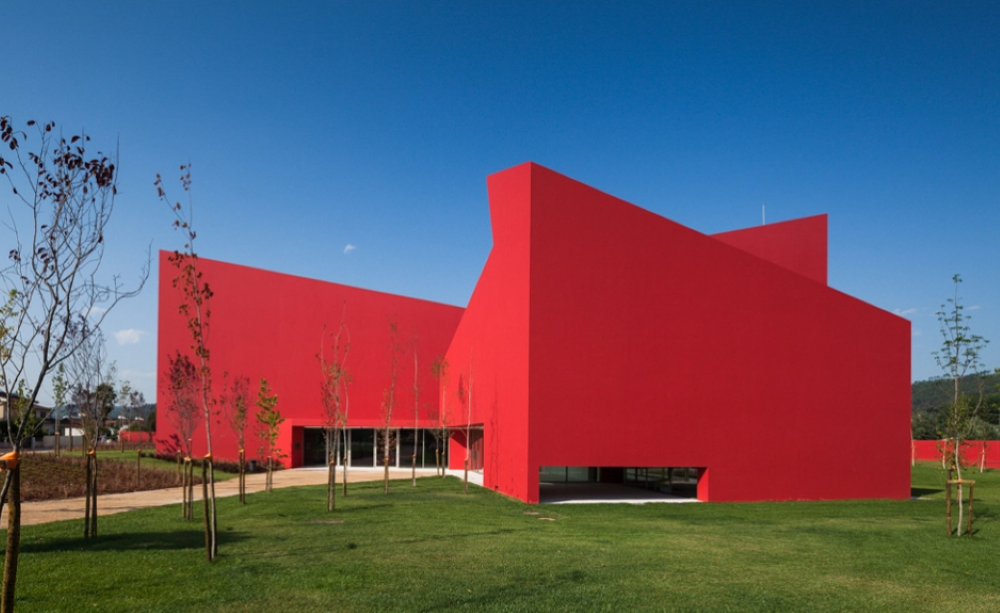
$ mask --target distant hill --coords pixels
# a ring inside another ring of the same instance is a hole
[[[932,379],[912,383],[911,388],[912,433],[915,439],[936,439],[943,430],[945,415],[953,396],[953,389],[950,380]],[[983,403],[979,415],[979,424],[976,428],[975,437],[986,437],[991,439],[1000,437],[1000,390],[997,386],[1000,380],[996,374],[985,372],[979,376],[971,375],[960,380],[960,391],[973,398],[978,397],[980,379],[983,384]]]
[[[936,411],[947,405],[951,400],[953,391],[951,380],[929,379],[911,383],[911,404],[913,413],[925,413],[931,411]],[[989,396],[998,394],[997,384],[1000,380],[996,375],[987,372],[980,375],[984,384],[984,394]],[[960,382],[960,390],[967,395],[977,395],[979,379],[974,375],[970,375],[963,378]]]

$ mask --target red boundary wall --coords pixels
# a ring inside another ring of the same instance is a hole
[[[139,431],[135,432],[123,431],[118,434],[127,442],[151,442],[153,439],[152,433]]]
[[[989,441],[967,441],[962,454],[967,464],[971,466],[978,466],[981,460],[985,459],[985,467],[992,468],[1000,468],[1000,441],[993,440]],[[913,459],[917,461],[931,461],[940,463],[942,459],[942,450],[947,443],[946,441],[928,440],[913,440],[912,445]],[[985,458],[983,453],[985,446]]]

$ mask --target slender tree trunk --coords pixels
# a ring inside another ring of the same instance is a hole
[[[206,457],[202,462],[202,484],[205,530],[206,555],[209,562],[213,561],[211,553],[212,549],[211,518],[208,484],[208,467],[210,459]]]
[[[342,459],[343,467],[342,495],[346,497],[348,492],[348,456],[346,452]]]
[[[334,444],[332,452],[329,448],[329,438],[327,442],[328,452],[327,458],[328,462],[328,486],[327,511],[331,512],[335,510],[336,498],[336,489],[337,485],[336,478],[337,467],[336,466],[339,449],[339,433],[334,433]]]
[[[958,537],[962,535],[963,513],[964,512],[962,474],[959,439],[955,438],[955,450],[954,448],[956,474],[958,483],[957,488],[958,515],[957,532]]]
[[[21,512],[20,473],[20,464],[9,470],[5,489],[7,489],[8,509],[8,521],[2,592],[2,601],[0,601],[0,612],[5,613],[13,613],[15,596],[16,580],[20,547]]]
[[[136,464],[136,484],[137,490],[140,486],[141,482],[141,450],[137,449]]]
[[[467,457],[464,462],[464,493],[468,493],[468,480],[469,464],[469,460]]]
[[[193,521],[194,517],[193,510],[193,496],[194,488],[193,484],[194,470],[194,463],[193,458],[188,457],[186,461],[185,469],[186,473],[187,509],[187,515],[186,519]]]
[[[209,491],[210,495],[211,527],[210,560],[214,560],[217,556],[218,552],[217,523],[217,513],[214,474],[214,461],[210,456],[209,461]]]
[[[90,520],[91,506],[90,502],[92,493],[92,467],[90,459],[88,455],[85,460],[85,519],[84,538],[86,539],[90,538],[90,530],[91,522]]]
[[[389,462],[388,445],[386,445],[386,449],[384,455],[384,493],[387,494],[389,493]]]
[[[416,487],[417,484],[416,481],[415,467],[416,463],[416,452],[411,457],[411,465],[412,487]],[[414,444],[416,445],[416,441]]]
[[[245,467],[245,449],[241,446],[239,453],[239,473],[238,477],[239,481],[238,485],[239,491],[239,500],[241,504],[246,504],[246,493],[245,480],[246,476]]]
[[[186,457],[183,466],[183,494],[184,498],[183,507],[183,520],[192,520],[191,507],[192,503],[191,480],[189,468],[190,462]]]
[[[440,448],[435,447],[435,461],[436,475],[440,476],[441,470]]]
[[[92,471],[91,504],[91,512],[90,516],[91,524],[91,537],[96,538],[98,534],[97,519],[97,507],[98,485],[98,465],[96,453],[92,453],[89,457],[91,457],[93,465]]]
[[[188,506],[187,469],[186,462],[185,462],[181,471],[178,476],[179,476],[182,490],[182,519],[186,520],[188,519],[187,504]]]

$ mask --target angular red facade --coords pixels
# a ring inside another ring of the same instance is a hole
[[[471,460],[487,487],[529,502],[538,502],[540,472],[553,467],[586,468],[592,480],[619,481],[636,469],[683,467],[697,470],[697,498],[718,501],[909,497],[910,327],[907,321],[828,287],[825,215],[707,236],[529,162],[488,178],[494,246],[466,309],[206,261],[205,273],[214,286],[212,345],[214,370],[268,377],[289,417],[281,440],[293,466],[303,463],[304,437],[319,424],[319,369],[315,359],[323,323],[336,327],[345,304],[352,340],[351,426],[360,430],[378,425],[382,392],[388,383],[387,315],[398,312],[402,337],[419,337],[422,398],[428,421],[445,415],[452,427],[450,466],[460,468],[467,457],[465,426],[472,424]],[[160,373],[170,352],[190,344],[176,310],[177,296],[161,257]],[[404,367],[399,428],[413,428],[412,354]],[[430,375],[429,361],[442,353],[451,367],[441,389]],[[162,426],[157,441],[169,446],[170,426]],[[167,406],[162,383],[158,406]],[[222,442],[221,455],[235,451]]]

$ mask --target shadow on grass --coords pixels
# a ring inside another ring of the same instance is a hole
[[[435,541],[474,538],[485,536],[498,536],[512,534],[522,531],[513,529],[504,528],[495,530],[478,532],[471,532],[440,534],[433,534],[425,537],[402,540],[396,542],[401,545],[409,545],[419,543]]]
[[[362,511],[366,512],[378,509],[387,508],[395,506],[392,502],[385,502],[387,503],[363,504],[356,506],[349,506],[344,503],[340,503],[341,505],[336,508],[334,512],[339,513],[350,513]]]
[[[201,530],[186,530],[184,531],[140,532],[124,534],[101,535],[92,539],[77,538],[35,539],[22,540],[21,553],[36,553],[78,551],[116,551],[205,549],[205,532]],[[228,545],[245,540],[250,536],[231,531],[219,531],[217,536],[220,549]]]
[[[935,489],[929,488],[911,488],[911,497],[918,497],[927,496],[943,492],[944,490],[939,488]]]

